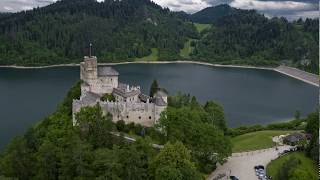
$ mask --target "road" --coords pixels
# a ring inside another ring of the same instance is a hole
[[[279,152],[283,152],[285,150],[289,150],[291,146],[284,145],[286,146],[279,146],[277,151],[275,148],[272,148],[260,150],[240,153],[233,153],[226,163],[221,166],[218,166],[216,170],[206,179],[209,180],[227,180],[230,175],[236,176],[237,177],[241,180],[256,180],[258,179],[256,175],[255,176],[254,166],[258,165],[262,165],[266,167],[267,164],[272,160],[277,158]],[[216,178],[220,175],[224,174],[226,175],[222,178]]]
[[[319,86],[319,77],[318,75],[309,73],[295,68],[284,66],[280,66],[274,69],[274,70],[281,73],[292,77],[303,81],[312,85],[320,87]]]

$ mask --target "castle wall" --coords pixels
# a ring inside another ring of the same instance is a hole
[[[133,96],[127,97],[123,97],[117,94],[114,94],[115,97],[117,102],[140,102],[139,96],[138,94]]]
[[[155,120],[154,124],[155,122],[155,124],[158,123],[159,120],[161,116],[161,114],[166,108],[166,106],[159,106],[155,105],[155,118],[154,116]]]
[[[117,88],[118,86],[118,76],[111,76],[105,77],[105,76],[103,77],[99,77],[98,80],[99,78],[99,83],[103,84],[101,85],[106,85],[111,87],[113,88]]]
[[[154,125],[155,117],[155,106],[153,103],[133,102],[100,102],[101,107],[105,114],[109,112],[113,115],[113,121],[116,122],[120,120],[122,120],[126,122],[126,123],[135,122],[133,123],[138,123],[144,126],[150,126]]]
[[[154,125],[156,120],[160,119],[160,113],[166,108],[163,106],[156,106],[156,105],[152,103],[136,102],[107,102],[98,100],[89,104],[82,104],[80,100],[74,100],[73,103],[73,112],[74,114],[78,112],[79,112],[82,107],[91,106],[95,106],[98,102],[100,105],[104,115],[108,113],[112,114],[113,119],[111,119],[115,122],[122,120],[128,123],[132,122],[141,124],[141,125],[150,127]],[[73,124],[76,125],[76,121],[74,116],[73,119]]]

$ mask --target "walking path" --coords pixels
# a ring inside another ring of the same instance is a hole
[[[300,80],[315,86],[319,86],[319,76],[314,74],[309,73],[295,68],[284,66],[280,66],[274,69],[274,70],[278,72],[286,75]]]
[[[280,152],[282,152],[285,150],[289,150],[291,146],[286,145],[284,146],[278,146],[278,151],[274,148],[265,149],[261,150],[247,152],[239,153],[233,153],[226,163],[222,165],[217,167],[217,169],[206,179],[209,180],[225,180],[230,179],[229,177],[230,175],[235,176],[241,180],[256,180],[258,179],[256,175],[255,174],[254,166],[258,165],[262,165],[266,167],[266,166],[270,161],[275,159],[278,158]]]
[[[121,136],[126,140],[130,142],[136,142],[136,139],[132,138],[128,136],[123,135],[123,137],[120,133],[116,132],[111,132],[112,135],[119,137],[121,137]],[[156,149],[161,149],[165,146],[157,144],[156,144],[152,144],[152,147]]]

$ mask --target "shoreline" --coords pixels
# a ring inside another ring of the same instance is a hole
[[[275,68],[267,67],[263,67],[244,65],[228,65],[214,64],[205,62],[193,61],[183,61],[179,60],[177,61],[129,61],[125,62],[109,63],[98,63],[98,65],[107,66],[121,65],[130,64],[193,64],[209,66],[213,67],[232,68],[254,69],[266,70],[270,70],[287,76],[302,81],[306,83],[314,86],[319,87],[319,83],[313,82],[310,80],[304,79],[293,74],[280,70],[282,69],[277,69],[281,66]],[[4,66],[0,65],[0,68],[4,68],[23,69],[43,69],[47,68],[64,67],[76,67],[80,65],[81,64],[72,63],[70,64],[60,64],[56,65],[40,66],[29,66],[31,67],[26,66],[22,66],[10,65]],[[282,66],[283,67],[289,68],[298,71],[305,73],[312,76],[317,76],[317,75],[290,67],[284,66]]]
[[[194,64],[210,66],[217,67],[225,67],[238,68],[253,69],[257,69],[272,70],[275,68],[263,67],[254,66],[246,65],[228,65],[214,64],[205,62],[193,61],[185,61],[180,60],[176,61],[128,61],[124,62],[106,63],[98,63],[98,65],[107,66],[107,65],[111,66],[116,65],[135,64]],[[60,67],[76,67],[80,65],[80,64],[75,63],[72,63],[68,64],[59,64],[55,65],[37,66],[28,66],[8,65],[0,65],[0,68],[4,68],[23,69],[42,69]]]

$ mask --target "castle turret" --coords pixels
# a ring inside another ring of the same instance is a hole
[[[97,58],[94,56],[90,56],[92,57],[85,56],[84,58],[84,62],[81,62],[80,67],[80,71],[81,80],[86,81],[94,80],[97,79],[98,75]]]

